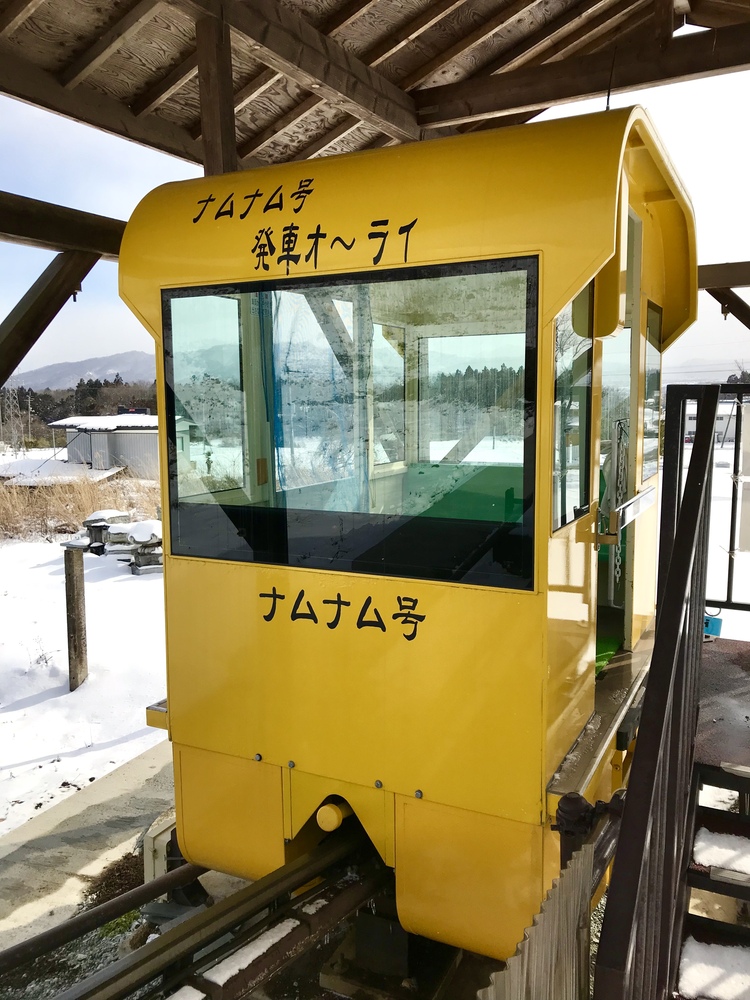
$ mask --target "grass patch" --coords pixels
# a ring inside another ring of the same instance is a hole
[[[20,539],[58,534],[73,534],[81,529],[85,518],[97,510],[117,509],[129,514],[133,521],[155,518],[160,502],[160,488],[157,482],[132,478],[126,475],[120,475],[103,481],[78,480],[73,482],[28,487],[0,484],[0,538]]]
[[[111,900],[143,884],[143,858],[141,852],[131,852],[114,861],[96,876],[87,876],[88,885],[84,894],[86,907],[91,908]]]
[[[132,927],[135,922],[140,919],[140,913],[138,909],[129,911],[114,919],[100,928],[100,934],[105,937],[119,937],[127,933]]]

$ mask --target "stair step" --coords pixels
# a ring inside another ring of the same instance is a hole
[[[746,795],[750,794],[750,767],[729,762],[722,762],[719,766],[697,761],[694,766],[697,774],[702,782],[716,787],[734,790]]]
[[[750,837],[750,816],[706,806],[698,806],[696,814],[696,828],[703,827],[713,832],[723,834],[732,834],[738,836]]]
[[[687,879],[688,885],[693,888],[743,900],[750,901],[750,879],[742,873],[730,872],[726,869],[712,868],[693,864],[688,868]]]
[[[708,943],[691,937],[684,943],[680,965],[678,986],[679,996],[685,1000],[736,1000],[750,996],[750,945]]]
[[[739,945],[750,947],[750,925],[731,923],[702,916],[689,912],[686,917],[684,930],[685,938],[691,937],[699,942],[708,944]]]

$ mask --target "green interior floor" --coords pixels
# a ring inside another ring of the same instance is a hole
[[[606,636],[597,636],[596,645],[596,651],[595,672],[597,676],[608,663],[619,649],[622,643],[622,639],[618,636],[604,635]]]

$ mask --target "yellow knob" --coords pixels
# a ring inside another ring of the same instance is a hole
[[[339,804],[331,803],[327,803],[320,807],[317,812],[317,822],[321,829],[327,832],[332,832],[340,827],[344,819],[352,814],[352,809],[345,801]]]

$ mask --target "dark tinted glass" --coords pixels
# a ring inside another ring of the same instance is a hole
[[[170,492],[173,554],[525,588],[532,587],[537,283],[535,257],[396,271],[308,282],[255,283],[251,286],[170,290],[163,295],[170,448]]]

